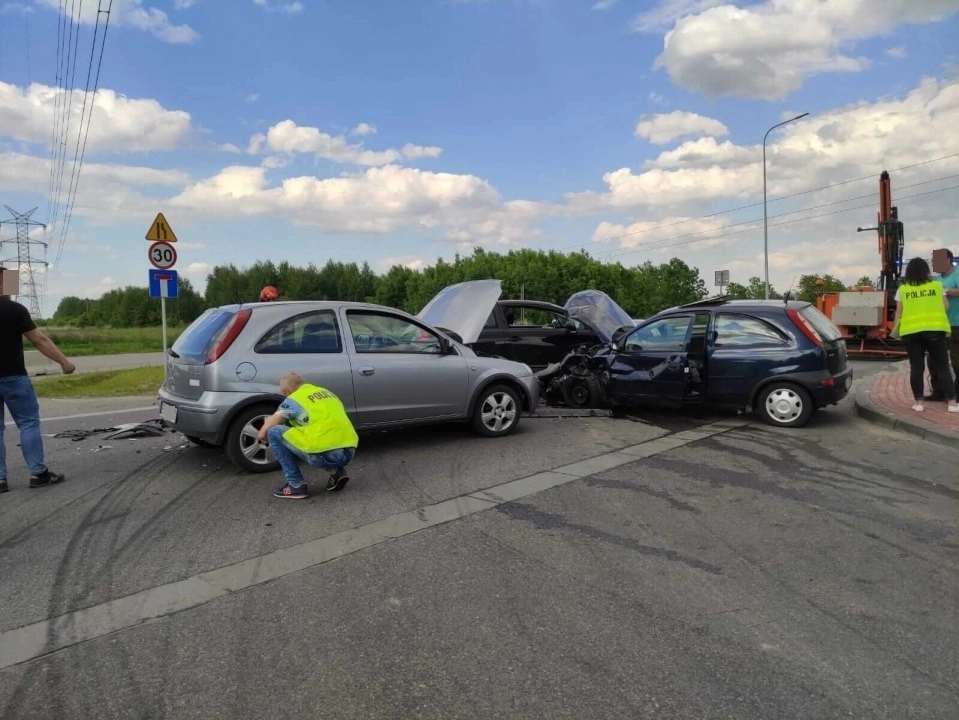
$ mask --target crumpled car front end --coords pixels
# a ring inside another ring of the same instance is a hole
[[[605,388],[608,380],[608,366],[605,359],[608,354],[608,346],[599,346],[594,348],[571,353],[560,363],[555,363],[535,374],[540,384],[542,396],[547,405],[577,408],[595,408],[604,407],[608,402]]]
[[[632,318],[606,294],[597,290],[585,290],[570,296],[564,307],[570,315],[591,327],[604,344],[590,348],[581,348],[565,357],[562,362],[553,364],[535,374],[541,385],[543,399],[549,405],[576,408],[600,408],[609,405],[607,387],[609,376],[608,358],[612,350],[612,345],[622,334],[635,327]]]

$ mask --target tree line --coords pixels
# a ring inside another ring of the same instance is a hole
[[[451,262],[440,259],[433,265],[419,270],[397,265],[378,275],[367,264],[345,263],[331,260],[322,266],[297,266],[287,262],[261,261],[243,269],[231,264],[214,266],[209,275],[204,295],[199,294],[186,278],[180,278],[179,299],[167,301],[168,323],[186,325],[210,307],[258,300],[261,288],[270,284],[278,289],[283,300],[339,300],[371,302],[416,313],[443,287],[464,281],[493,278],[502,280],[503,298],[525,298],[563,305],[570,295],[583,289],[598,289],[612,296],[632,317],[646,317],[666,308],[701,299],[709,293],[697,269],[676,258],[657,266],[649,262],[633,267],[601,262],[582,251],[567,254],[553,251],[516,250],[503,254],[476,249],[467,257],[455,256]],[[160,303],[149,296],[147,288],[130,286],[108,292],[99,299],[64,297],[51,319],[54,324],[89,326],[140,327],[160,324]]]
[[[852,286],[848,286],[840,280],[829,274],[820,275],[810,274],[800,276],[795,287],[788,288],[785,293],[777,291],[775,287],[770,285],[769,295],[770,299],[783,299],[787,292],[791,299],[805,301],[815,304],[818,295],[825,292],[841,292],[855,286],[862,287],[874,287],[874,281],[867,277],[862,277]],[[730,283],[724,290],[723,294],[734,299],[763,299],[765,295],[765,283],[761,278],[753,276],[746,284],[736,283]]]
[[[269,284],[279,289],[282,300],[339,300],[371,302],[416,313],[444,286],[471,280],[494,278],[502,280],[504,298],[525,298],[563,305],[570,295],[584,289],[599,289],[612,296],[632,317],[645,318],[667,308],[701,299],[710,294],[697,269],[676,258],[658,265],[649,262],[633,267],[599,261],[582,251],[567,254],[554,251],[517,250],[502,254],[477,248],[468,257],[455,256],[451,262],[440,259],[432,266],[417,270],[396,264],[383,274],[376,274],[368,264],[346,263],[331,260],[321,267],[315,265],[297,266],[287,262],[261,261],[243,269],[232,264],[214,266],[208,277],[205,293],[201,295],[183,276],[179,282],[179,298],[167,302],[168,322],[172,325],[187,325],[209,307],[257,301],[261,289]],[[160,325],[160,306],[145,287],[130,286],[108,292],[99,299],[64,297],[50,321],[55,324],[83,326],[141,327]],[[846,290],[846,284],[828,275],[801,275],[795,288],[787,289],[791,297],[814,303],[818,293]],[[746,284],[731,283],[723,293],[732,298],[762,299],[766,291],[762,279],[753,276]],[[770,298],[783,298],[783,293],[770,287]],[[856,285],[871,285],[869,278],[861,278]]]

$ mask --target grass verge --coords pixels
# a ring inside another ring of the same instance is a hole
[[[119,354],[162,351],[162,327],[122,328],[88,328],[52,327],[48,326],[42,329],[68,357]],[[185,328],[184,327],[168,328],[168,343],[171,345]],[[24,349],[31,349],[27,343]]]
[[[47,379],[34,378],[34,385],[38,398],[94,398],[132,396],[154,396],[164,380],[164,366],[98,372],[94,372],[54,377]]]

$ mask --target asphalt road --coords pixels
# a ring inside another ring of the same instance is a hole
[[[453,426],[364,437],[348,489],[339,495],[319,492],[308,502],[277,501],[268,492],[279,477],[237,474],[218,451],[195,448],[178,436],[110,441],[47,438],[50,464],[70,474],[63,486],[30,491],[8,428],[12,492],[0,497],[0,718],[619,718],[956,718],[959,714],[959,487],[956,451],[860,423],[846,405],[823,412],[804,430],[780,431],[739,418],[640,414],[639,419],[528,419],[518,435],[490,442]],[[114,402],[124,413],[46,422],[45,432],[109,426],[155,415],[130,400]],[[103,412],[100,403],[44,405],[45,418]]]
[[[78,373],[136,368],[163,365],[163,352],[154,352],[152,353],[134,353],[111,355],[70,357]],[[33,376],[58,375],[62,373],[61,368],[37,351],[25,351],[25,361],[28,374]]]

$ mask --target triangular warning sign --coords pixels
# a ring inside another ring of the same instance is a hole
[[[177,242],[177,238],[175,234],[162,213],[158,213],[155,219],[151,225],[145,237],[146,240],[154,242],[168,242],[172,243]]]

